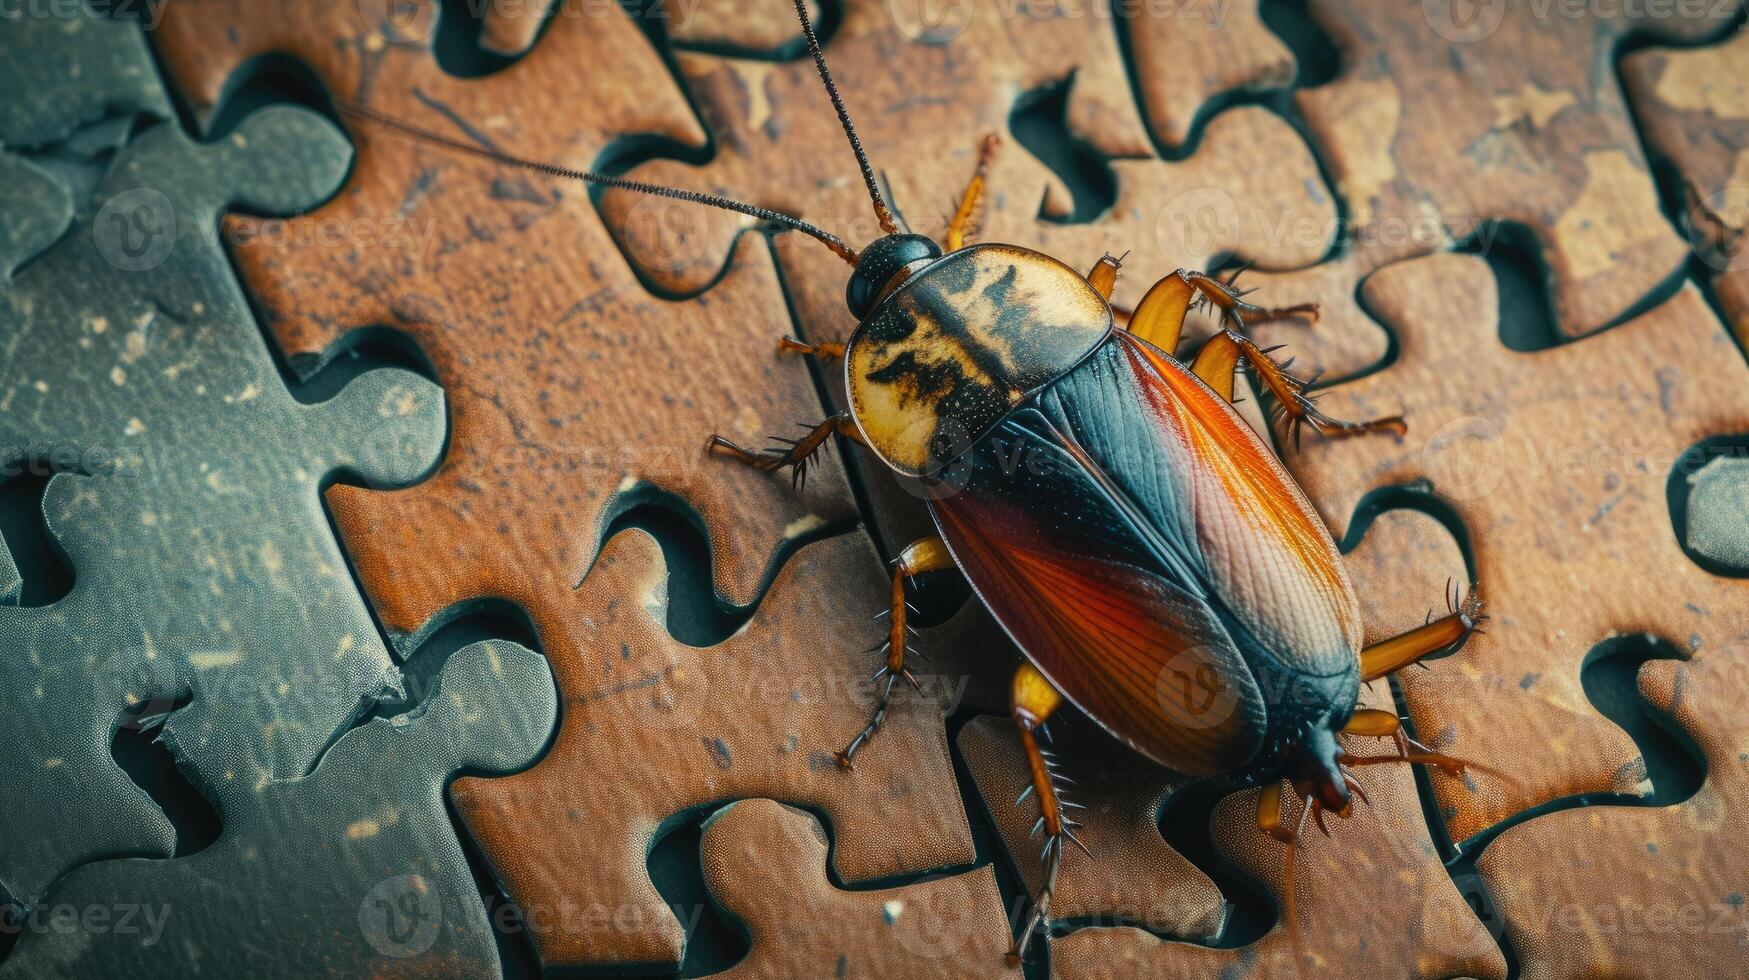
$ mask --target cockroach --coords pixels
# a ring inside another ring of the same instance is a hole
[[[713,435],[707,448],[766,471],[789,469],[799,483],[814,455],[835,435],[862,446],[897,474],[922,482],[937,532],[902,549],[894,562],[878,702],[868,723],[836,757],[845,771],[880,727],[899,679],[918,685],[907,665],[910,579],[956,568],[1025,655],[1011,685],[1011,714],[1031,772],[1027,798],[1036,799],[1046,879],[1008,958],[1017,965],[1047,915],[1067,843],[1079,845],[1057,762],[1039,746],[1045,723],[1067,701],[1133,750],[1188,777],[1230,776],[1260,786],[1259,828],[1288,844],[1288,923],[1292,929],[1292,851],[1309,818],[1322,828],[1325,811],[1348,817],[1359,788],[1351,767],[1388,763],[1428,764],[1456,776],[1466,763],[1416,743],[1390,711],[1357,708],[1359,686],[1464,643],[1484,617],[1476,589],[1448,598],[1448,615],[1364,649],[1358,600],[1331,535],[1272,449],[1233,408],[1235,373],[1243,367],[1275,406],[1275,421],[1296,446],[1304,426],[1328,437],[1407,432],[1400,416],[1352,424],[1322,414],[1299,379],[1246,335],[1246,320],[1316,315],[1313,305],[1266,310],[1246,302],[1231,281],[1181,269],[1157,281],[1120,327],[1109,300],[1122,261],[1106,254],[1084,275],[1053,257],[1016,245],[968,242],[997,140],[989,136],[942,242],[902,229],[885,201],[801,0],[795,2],[806,44],[855,157],[883,235],[862,250],[796,217],[716,196],[520,159],[342,103],[340,113],[473,155],[546,174],[731,210],[816,238],[852,266],[845,301],[859,323],[845,344],[780,341],[779,348],[842,364],[848,407],[769,451],[755,452]],[[1172,357],[1189,311],[1202,304],[1220,310],[1220,327],[1187,365]],[[1336,741],[1338,733],[1393,739],[1395,754],[1352,756]],[[1284,782],[1302,805],[1297,826],[1283,818]]]

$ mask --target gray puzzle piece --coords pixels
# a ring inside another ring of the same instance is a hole
[[[108,115],[131,116],[142,113],[161,119],[173,118],[169,104],[158,81],[155,66],[139,26],[130,20],[105,20],[86,11],[82,2],[13,5],[10,16],[0,16],[0,43],[7,53],[0,60],[0,92],[5,93],[5,105],[0,110],[0,145],[32,148],[55,142]]]
[[[1712,460],[1689,477],[1690,493],[1686,524],[1687,540],[1690,548],[1700,555],[1736,570],[1749,571],[1749,461],[1726,455]]]
[[[419,709],[392,719],[377,718],[343,735],[309,778],[256,788],[234,779],[206,785],[225,821],[222,837],[198,854],[172,860],[125,859],[84,866],[62,881],[23,928],[19,946],[0,971],[0,977],[495,976],[499,971],[495,941],[442,798],[449,775],[462,769],[493,775],[525,767],[537,756],[557,721],[557,693],[544,658],[513,643],[488,639],[456,651]],[[61,931],[54,918],[62,908],[100,912],[101,923]]]
[[[0,605],[7,606],[17,605],[21,597],[23,581],[22,576],[9,550],[4,541],[0,541]]]
[[[0,882],[28,907],[66,870],[99,857],[169,854],[174,836],[162,814],[113,762],[108,746],[122,712],[151,713],[186,695],[193,700],[166,724],[164,737],[187,770],[249,786],[304,776],[338,731],[402,681],[356,588],[320,502],[320,489],[335,473],[353,473],[373,485],[405,485],[436,464],[446,429],[441,390],[403,370],[371,370],[323,404],[300,404],[284,386],[218,241],[217,215],[227,205],[277,213],[312,207],[334,191],[345,175],[351,147],[327,121],[302,109],[275,107],[251,115],[230,138],[196,145],[169,124],[146,131],[122,149],[97,194],[78,204],[75,224],[0,290],[0,464],[44,459],[60,471],[43,494],[44,518],[75,572],[73,591],[42,609],[0,608],[0,737],[9,748],[0,786]]]
[[[64,185],[48,172],[25,160],[0,151],[0,213],[5,223],[0,229],[0,283],[10,279],[15,270],[53,244],[67,228],[73,217],[73,203]]]

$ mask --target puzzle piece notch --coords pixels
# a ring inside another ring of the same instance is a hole
[[[747,624],[719,645],[697,649],[676,642],[665,630],[667,575],[656,540],[639,529],[612,537],[594,568],[563,605],[542,594],[527,607],[548,650],[567,707],[558,736],[538,766],[502,781],[458,780],[451,791],[457,810],[516,905],[542,912],[530,918],[532,942],[547,970],[682,962],[684,930],[648,877],[647,853],[675,815],[736,798],[771,797],[821,813],[833,828],[835,871],[850,883],[967,864],[976,858],[946,743],[945,714],[964,681],[926,661],[916,666],[925,694],[899,693],[880,732],[847,773],[831,757],[866,723],[874,694],[869,676],[882,629],[865,617],[890,591],[866,537],[854,532],[808,544],[786,563]]]
[[[824,829],[812,814],[765,799],[738,801],[718,811],[705,824],[701,852],[706,881],[714,898],[749,930],[753,946],[746,958],[729,970],[711,975],[719,980],[784,976],[833,976],[931,978],[1014,977],[1003,961],[1009,944],[1008,923],[992,869],[987,866],[953,876],[931,876],[905,886],[868,890],[837,889],[826,875],[829,843]]]
[[[57,7],[54,11],[14,9],[6,16],[7,56],[0,64],[0,90],[9,94],[0,117],[0,144],[15,149],[45,147],[106,116],[145,116],[168,121],[175,117],[158,81],[156,69],[139,27],[131,21],[106,19],[92,12],[84,3]]]
[[[1704,976],[1728,974],[1741,963],[1749,922],[1743,895],[1749,894],[1749,871],[1738,843],[1749,830],[1749,729],[1743,723],[1742,696],[1749,687],[1749,645],[1703,648],[1688,662],[1652,660],[1640,669],[1640,692],[1698,745],[1706,761],[1706,781],[1692,797],[1674,806],[1658,808],[1592,807],[1570,809],[1535,817],[1502,833],[1479,857],[1476,866],[1497,899],[1527,980],[1569,976]],[[1523,869],[1546,866],[1566,868],[1563,874],[1525,874]]]
[[[558,717],[557,697],[544,659],[518,644],[481,640],[451,655],[434,688],[416,710],[392,719],[376,719],[342,735],[312,774],[301,779],[262,785],[198,776],[223,813],[224,832],[216,842],[194,855],[168,860],[122,859],[83,866],[55,885],[48,907],[109,910],[114,928],[29,930],[0,976],[85,975],[264,975],[289,971],[306,976],[498,976],[498,951],[443,801],[444,784],[454,772],[503,773],[526,765],[536,757]]]
[[[28,829],[34,847],[9,850],[0,871],[9,892],[30,907],[65,870],[106,854],[169,854],[175,838],[163,815],[118,767],[108,750],[113,727],[124,711],[149,713],[192,693],[194,701],[170,720],[165,736],[189,766],[215,779],[228,772],[247,783],[302,775],[360,707],[398,684],[398,672],[352,584],[316,492],[329,475],[344,469],[379,487],[411,480],[435,463],[445,432],[441,391],[403,370],[365,373],[325,404],[299,404],[285,389],[218,246],[217,211],[228,202],[288,210],[320,201],[345,171],[348,148],[326,121],[301,110],[278,108],[256,113],[218,144],[195,145],[169,124],[145,131],[123,149],[69,231],[15,274],[0,298],[0,317],[23,356],[0,360],[0,456],[49,460],[86,476],[57,475],[43,492],[44,520],[75,571],[74,590],[42,609],[0,609],[17,651],[0,692],[16,758],[0,795],[0,826]],[[58,818],[70,806],[88,815],[76,824]]]
[[[1290,466],[1339,540],[1361,500],[1376,488],[1428,481],[1464,525],[1474,546],[1477,577],[1494,619],[1486,636],[1475,638],[1440,670],[1406,672],[1402,679],[1410,715],[1427,744],[1510,774],[1513,784],[1475,775],[1473,787],[1438,781],[1434,787],[1453,839],[1461,842],[1517,812],[1557,798],[1595,792],[1635,793],[1643,789],[1644,765],[1631,738],[1596,712],[1581,687],[1580,668],[1592,645],[1617,633],[1653,633],[1686,650],[1749,639],[1739,585],[1697,568],[1680,547],[1665,498],[1671,466],[1705,439],[1749,430],[1749,381],[1740,352],[1695,291],[1686,287],[1646,314],[1597,336],[1531,353],[1507,350],[1499,341],[1496,283],[1482,258],[1444,254],[1399,263],[1371,275],[1362,288],[1362,302],[1396,333],[1399,357],[1388,369],[1330,390],[1321,406],[1336,417],[1364,418],[1403,413],[1410,427],[1407,439],[1319,441],[1288,457]],[[1559,737],[1531,739],[1532,732],[1560,732]]]
[[[1357,771],[1370,803],[1358,805],[1351,820],[1329,820],[1334,840],[1310,832],[1301,842],[1295,909],[1308,969],[1334,965],[1363,975],[1504,977],[1505,963],[1499,948],[1452,883],[1430,838],[1414,780],[1405,768],[1371,767]],[[1096,735],[1062,750],[1064,772],[1076,781],[1069,797],[1088,806],[1081,834],[1093,855],[1072,851],[1065,861],[1053,910],[1061,920],[1127,918],[1169,935],[1206,940],[1208,927],[1220,927],[1224,902],[1212,883],[1161,840],[1156,821],[1161,802],[1182,784],[1169,773],[1132,755],[1099,761]],[[1450,584],[1466,576],[1463,554],[1447,530],[1427,514],[1399,508],[1376,516],[1346,563],[1361,598],[1369,643],[1417,626]],[[1294,974],[1292,940],[1280,923],[1264,937],[1241,949],[1216,949],[1160,938],[1134,927],[1076,929],[1051,941],[1053,973],[1062,977],[1205,976],[1235,970],[1285,976]],[[1007,723],[980,718],[963,729],[959,743],[975,782],[1030,890],[1037,894],[1036,843],[1028,838],[1035,806],[1012,804],[1025,776]],[[1215,810],[1212,826],[1218,852],[1270,891],[1280,909],[1285,888],[1282,846],[1257,829],[1255,789],[1228,797]],[[1350,751],[1363,755],[1387,751],[1389,742],[1345,736]],[[1390,693],[1381,686],[1376,693],[1363,689],[1362,706],[1391,709]],[[1433,670],[1450,669],[1450,660],[1434,662]]]
[[[1687,252],[1662,212],[1640,143],[1613,74],[1597,70],[1625,34],[1649,24],[1622,13],[1600,17],[1594,9],[1543,17],[1523,5],[1498,4],[1465,15],[1462,3],[1394,5],[1313,4],[1312,16],[1342,50],[1344,70],[1335,82],[1295,92],[1295,100],[1347,206],[1348,233],[1376,267],[1465,239],[1496,219],[1516,221],[1535,231],[1552,280],[1559,327],[1565,337],[1584,335],[1617,320],[1678,273]],[[1714,5],[1695,20],[1660,19],[1655,26],[1663,35],[1702,36],[1736,16],[1735,5]],[[1426,57],[1431,44],[1438,44],[1447,57]]]
[[[783,475],[763,474],[710,458],[702,447],[713,430],[750,444],[819,416],[818,398],[804,366],[771,358],[772,338],[788,331],[781,289],[759,242],[747,241],[709,297],[685,305],[652,298],[618,260],[585,188],[484,162],[373,129],[358,129],[357,161],[348,190],[321,209],[275,227],[240,218],[226,222],[239,266],[294,366],[320,365],[357,329],[388,323],[415,338],[452,394],[451,454],[423,491],[369,503],[342,487],[329,497],[363,582],[392,634],[410,635],[455,601],[484,594],[485,578],[511,578],[523,594],[550,580],[567,591],[589,566],[610,520],[635,494],[654,493],[685,500],[709,534],[721,601],[737,608],[754,603],[777,557],[808,533],[853,519],[854,503],[837,465],[826,459],[798,495]],[[424,43],[384,43],[351,8],[275,19],[250,12],[238,40],[213,36],[220,18],[179,17],[172,7],[158,35],[167,65],[204,100],[215,98],[236,58],[271,48],[304,57],[330,91],[397,118],[536,158],[587,168],[628,132],[650,133],[687,145],[704,140],[676,86],[576,95],[575,65],[589,64],[604,77],[666,77],[664,65],[622,10],[599,18],[562,16],[523,59],[485,79],[457,79],[442,73]],[[382,234],[379,248],[354,240],[340,262],[320,243],[325,230],[362,226]],[[624,396],[627,377],[661,378],[660,411]],[[407,551],[384,548],[354,533],[363,528],[421,538]],[[468,553],[471,563],[432,567],[425,550],[433,546]],[[440,539],[424,534],[435,519],[450,531]],[[515,546],[503,548],[498,529],[514,528]],[[402,578],[442,596],[414,595]]]

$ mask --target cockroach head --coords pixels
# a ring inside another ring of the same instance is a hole
[[[1339,764],[1342,751],[1330,729],[1322,725],[1312,725],[1289,759],[1284,773],[1300,798],[1315,797],[1325,810],[1345,816],[1351,807],[1351,796]]]
[[[862,250],[847,286],[846,300],[852,314],[861,322],[890,289],[917,268],[942,256],[942,248],[929,237],[913,234],[889,234],[875,241]]]

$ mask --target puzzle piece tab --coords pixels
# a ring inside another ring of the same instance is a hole
[[[532,943],[548,970],[681,962],[683,929],[649,878],[646,855],[677,815],[737,798],[767,796],[821,813],[833,828],[835,872],[852,883],[970,863],[975,856],[946,743],[944,712],[962,681],[917,665],[926,696],[904,689],[853,771],[841,770],[831,755],[865,724],[872,706],[874,653],[884,629],[866,618],[890,591],[865,536],[856,532],[810,544],[788,561],[749,622],[720,644],[698,649],[675,641],[665,628],[667,574],[654,539],[636,529],[614,536],[579,589],[542,596],[529,609],[550,655],[566,705],[559,735],[539,765],[501,781],[458,780],[452,790],[457,809],[514,902],[540,913],[530,917]]]
[[[774,977],[929,978],[1014,977],[1003,961],[1009,946],[1009,927],[994,875],[989,866],[950,877],[937,875],[906,886],[869,890],[837,889],[823,873],[828,865],[828,837],[812,814],[758,798],[731,804],[706,821],[701,852],[706,881],[717,901],[748,930],[753,945],[747,957],[730,969],[711,976],[720,980],[763,980]]]
[[[1433,0],[1425,3],[1312,3],[1311,14],[1343,53],[1342,73],[1334,82],[1295,93],[1313,140],[1336,179],[1354,242],[1378,266],[1471,236],[1495,219],[1520,222],[1534,234],[1551,278],[1560,331],[1571,337],[1587,333],[1616,320],[1677,273],[1687,255],[1681,240],[1666,220],[1614,73],[1601,69],[1626,33],[1644,28],[1691,39],[1722,27],[1736,14],[1735,4],[1705,4],[1656,15],[1643,5],[1582,6],[1552,13],[1532,5]]]
[[[6,92],[6,104],[0,111],[0,144],[18,150],[39,148],[61,140],[106,115],[121,117],[144,115],[166,121],[174,116],[158,80],[157,72],[139,26],[126,18],[111,20],[95,15],[83,3],[56,6],[53,10],[13,8],[0,16],[7,56],[0,60],[0,92]]]
[[[1649,145],[1674,165],[1682,181],[1684,220],[1693,247],[1715,279],[1715,288],[1739,341],[1749,345],[1749,83],[1744,80],[1744,66],[1749,63],[1749,32],[1739,31],[1716,45],[1684,49],[1650,48],[1632,54],[1620,62],[1623,81]]]
[[[1424,743],[1510,774],[1511,784],[1473,773],[1474,790],[1446,780],[1434,782],[1453,839],[1460,842],[1506,817],[1554,798],[1590,792],[1639,792],[1645,772],[1629,736],[1593,709],[1581,686],[1580,669],[1593,645],[1622,633],[1651,633],[1689,651],[1746,642],[1749,626],[1742,582],[1717,577],[1696,566],[1679,546],[1666,498],[1673,467],[1699,465],[1686,451],[1707,438],[1749,431],[1749,375],[1738,349],[1693,288],[1683,288],[1654,310],[1598,336],[1531,353],[1510,351],[1499,340],[1496,283],[1483,259],[1443,254],[1389,266],[1366,281],[1361,300],[1397,334],[1398,358],[1388,369],[1331,390],[1321,408],[1341,419],[1403,414],[1410,424],[1407,439],[1310,440],[1287,461],[1339,540],[1362,498],[1376,488],[1427,481],[1463,522],[1473,543],[1477,579],[1493,619],[1487,630],[1437,669],[1400,674],[1411,716]]]
[[[1739,972],[1749,949],[1749,854],[1741,844],[1749,830],[1749,731],[1742,702],[1749,687],[1749,645],[1739,644],[1702,648],[1689,663],[1653,659],[1641,669],[1638,686],[1655,708],[1671,717],[1699,747],[1706,763],[1706,781],[1691,798],[1675,806],[1659,808],[1588,807],[1538,816],[1506,831],[1483,852],[1476,865],[1497,900],[1527,980],[1573,976],[1670,977],[1724,976]],[[1525,873],[1529,868],[1560,868],[1559,874]]]
[[[129,142],[69,230],[0,289],[0,463],[56,469],[42,498],[45,522],[75,572],[72,594],[46,608],[0,608],[0,626],[13,652],[0,667],[0,712],[13,762],[0,777],[0,828],[32,844],[0,854],[0,881],[28,907],[67,869],[101,855],[168,853],[174,839],[163,815],[123,773],[110,754],[110,738],[123,713],[154,715],[185,694],[192,700],[165,725],[165,738],[193,771],[254,784],[304,775],[339,730],[401,678],[350,578],[318,496],[320,485],[345,472],[379,487],[409,483],[434,464],[445,434],[442,393],[406,370],[368,371],[323,404],[302,404],[286,389],[217,244],[217,211],[232,204],[272,212],[308,207],[332,189],[345,171],[348,147],[328,123],[304,110],[273,107],[250,116],[225,141],[192,144],[174,126],[158,125]]]
[[[542,657],[512,642],[482,641],[455,652],[419,706],[403,716],[374,719],[344,734],[307,778],[261,785],[234,778],[197,779],[221,812],[225,829],[217,841],[194,855],[169,860],[123,859],[82,866],[54,887],[45,908],[107,912],[104,928],[59,929],[49,915],[27,922],[21,944],[0,970],[2,977],[123,976],[498,977],[498,953],[487,917],[443,801],[444,784],[454,772],[501,773],[525,766],[538,754],[559,714],[552,678]]]
[[[1147,118],[1157,136],[1173,149],[1184,146],[1191,137],[1194,125],[1215,99],[1233,94],[1285,88],[1293,82],[1297,63],[1285,44],[1265,26],[1259,14],[1259,0],[1236,0],[1226,3],[1183,2],[1160,7],[1124,5],[1119,29],[1127,31],[1140,97]]]
[[[0,282],[10,281],[17,268],[50,246],[71,224],[74,212],[72,199],[66,187],[50,173],[26,160],[0,151],[0,215],[5,216],[5,230],[0,236]]]
[[[321,209],[280,224],[233,219],[237,264],[297,369],[314,370],[353,330],[387,323],[417,339],[451,394],[450,456],[422,491],[378,501],[338,488],[329,500],[365,587],[391,632],[410,635],[451,602],[486,594],[515,594],[532,605],[575,584],[597,552],[600,536],[616,514],[643,500],[681,498],[703,518],[723,599],[736,606],[753,602],[782,552],[806,533],[854,518],[854,506],[837,464],[828,458],[798,495],[787,480],[709,458],[702,447],[713,430],[753,444],[821,414],[806,367],[772,359],[773,339],[789,330],[782,296],[764,249],[749,240],[726,277],[697,302],[675,303],[652,297],[620,262],[584,187],[481,161],[377,130],[359,129],[359,158],[347,190]],[[233,69],[253,54],[276,49],[303,59],[336,96],[415,124],[527,157],[585,168],[626,133],[650,133],[687,144],[703,140],[661,60],[617,6],[600,17],[560,16],[526,58],[485,79],[459,79],[443,73],[423,40],[384,40],[385,27],[345,4],[315,15],[288,0],[278,14],[235,3],[228,18],[196,7],[170,7],[156,36],[167,65],[199,108],[210,108]],[[644,85],[575,88],[580,63],[606,78],[642,78]]]

